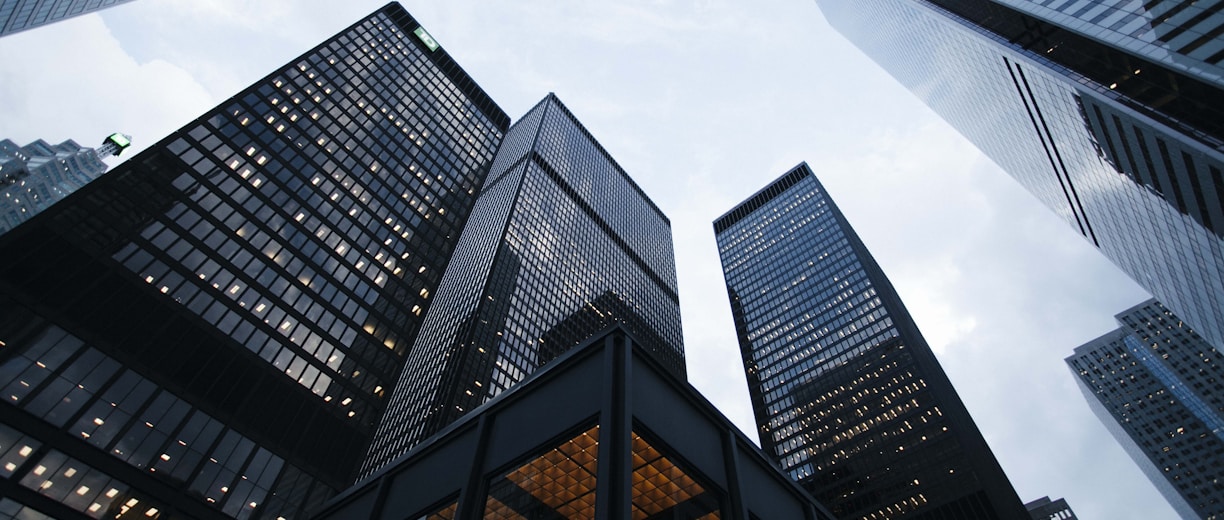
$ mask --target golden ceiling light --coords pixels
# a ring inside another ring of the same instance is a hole
[[[427,516],[425,520],[454,520],[457,509],[457,502],[456,502],[441,510]]]
[[[594,518],[594,499],[596,479],[598,425],[543,454],[507,474],[506,479],[545,505],[567,518],[578,519]],[[522,517],[491,497],[486,509],[486,518],[505,518],[516,519]],[[501,516],[506,512],[510,516]]]

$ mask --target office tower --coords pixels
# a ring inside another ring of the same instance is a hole
[[[947,519],[1028,519],[1019,499],[938,362],[893,287],[808,166],[802,163],[715,221],[714,226],[762,449],[840,519],[942,518]]]
[[[1077,520],[1077,518],[1065,500],[1060,498],[1052,501],[1047,497],[1044,497],[1025,504],[1025,506],[1031,516],[1031,520]]]
[[[619,324],[599,332],[474,411],[330,502],[317,518],[331,520],[358,518],[376,520],[466,518],[511,519],[542,518],[589,519],[751,520],[755,519],[834,520],[831,514],[779,470],[720,412]]]
[[[132,0],[0,0],[0,37],[13,33],[22,31],[127,2]]]
[[[1108,257],[1127,274],[1219,348],[1224,348],[1224,201],[1224,120],[1223,15],[1214,3],[1165,1],[1133,2],[1069,2],[1042,0],[817,0],[830,23]]]
[[[683,378],[684,362],[670,222],[557,98],[550,94],[511,127],[495,159],[488,179],[438,291],[437,299],[423,326],[362,471],[364,477],[501,392],[513,386],[554,357],[612,323],[621,323],[670,369]]]
[[[410,347],[510,120],[399,4],[390,4],[293,60],[0,239],[0,370],[5,404],[0,406],[7,481],[0,494],[58,519],[133,509],[137,516],[297,518],[352,482]]]
[[[1066,360],[1093,411],[1178,513],[1185,519],[1213,518],[1224,513],[1224,369],[1219,350],[1205,341],[1186,323],[1156,300],[1148,300],[1116,316],[1120,328],[1076,348],[1073,355]]]
[[[21,148],[9,139],[0,140],[0,234],[4,233],[38,213],[99,176],[107,170],[107,165],[101,160],[108,156],[117,156],[130,145],[130,136],[117,133],[107,137],[98,149],[85,148],[70,140],[53,146],[40,139]]]

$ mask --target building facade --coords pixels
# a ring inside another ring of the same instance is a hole
[[[1077,520],[1076,516],[1067,503],[1065,499],[1061,499],[1052,500],[1048,497],[1044,497],[1025,504],[1026,508],[1030,514],[1032,520]]]
[[[1224,515],[1224,365],[1219,358],[1220,351],[1202,338],[1186,323],[1156,300],[1150,300],[1117,315],[1120,328],[1075,349],[1074,354],[1066,360],[1093,411],[1183,519],[1218,518]]]
[[[494,161],[490,176],[456,249],[455,257],[439,288],[437,300],[422,329],[361,474],[367,475],[486,401],[513,386],[550,360],[612,323],[622,323],[681,378],[685,374],[674,255],[669,221],[555,96],[549,95],[512,126]]]
[[[829,512],[778,470],[731,422],[620,324],[598,332],[472,413],[461,418],[328,504],[319,519],[515,519],[542,518],[630,520],[650,518],[676,520],[835,520]]]
[[[0,379],[6,387],[0,411],[4,456],[4,507],[28,507],[57,518],[95,518],[135,509],[137,515],[200,518],[299,518],[353,480],[447,264],[510,120],[401,6],[392,3],[293,60],[0,239]]]
[[[1224,41],[1220,38],[1224,31],[1224,14],[1210,4],[1164,1],[1136,3],[1123,0],[1108,0],[1088,3],[1051,0],[1001,0],[999,3],[1061,27],[1102,41],[1106,41],[1126,52],[1204,81],[1218,83],[1224,80]]]
[[[762,449],[840,519],[942,518],[951,519],[1028,519],[1021,502],[891,284],[807,165],[801,164],[715,221],[714,226]]]
[[[132,0],[0,0],[0,37],[102,9],[127,2]]]
[[[101,160],[108,156],[118,156],[130,143],[130,137],[116,133],[108,137],[98,149],[82,147],[70,139],[55,146],[39,140],[22,147],[7,139],[0,141],[0,234],[4,233],[45,209],[104,173],[108,166]]]
[[[1220,348],[1224,343],[1224,241],[1224,104],[1224,81],[1221,77],[1224,18],[1217,5],[1189,2],[1066,2],[1047,0],[817,0],[830,23],[1140,284]]]

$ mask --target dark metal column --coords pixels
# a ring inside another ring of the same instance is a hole
[[[597,481],[596,518],[610,520],[629,520],[632,463],[631,454],[632,417],[627,394],[631,378],[632,350],[627,338],[622,332],[618,331],[605,339],[604,352],[604,385],[600,418]]]
[[[484,497],[486,493],[486,485],[484,477],[484,468],[492,427],[492,420],[489,414],[481,414],[478,418],[476,451],[473,455],[467,481],[461,490],[458,499],[458,509],[456,518],[463,520],[480,520],[484,513]]]
[[[724,465],[730,501],[729,518],[733,520],[749,520],[746,505],[743,500],[743,494],[739,477],[739,467],[737,439],[735,433],[730,430],[724,430],[722,437],[722,447],[724,459]]]

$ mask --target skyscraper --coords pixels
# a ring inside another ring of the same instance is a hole
[[[1057,499],[1052,501],[1049,497],[1044,497],[1025,504],[1026,508],[1030,514],[1032,520],[1077,520],[1076,516],[1067,503],[1065,499]]]
[[[1156,300],[1149,300],[1117,315],[1120,328],[1075,349],[1074,355],[1066,359],[1091,408],[1162,494],[1184,519],[1214,518],[1224,513],[1224,367],[1219,350],[1206,342],[1190,327]]]
[[[550,519],[587,520],[835,520],[829,512],[774,466],[739,429],[618,323],[596,334],[464,417],[331,501],[317,517],[322,520],[476,519],[503,520]]]
[[[0,380],[5,385],[0,413],[4,497],[57,518],[95,516],[133,509],[138,516],[295,518],[351,483],[472,207],[510,120],[434,40],[399,4],[390,4],[288,63],[0,239]]]
[[[9,34],[29,29],[127,2],[132,0],[0,0],[0,37]]]
[[[4,233],[101,175],[108,169],[102,159],[107,156],[118,155],[130,145],[130,136],[117,133],[107,137],[97,150],[83,147],[71,140],[55,145],[51,145],[40,139],[21,148],[9,139],[0,140],[0,234]]]
[[[944,519],[1028,519],[1021,502],[893,287],[808,166],[802,163],[715,221],[714,225],[762,449],[841,519],[939,518]]]
[[[1224,103],[1224,53],[1224,15],[1213,3],[1161,1],[1139,2],[1068,2],[1041,0],[817,0],[828,21],[1133,278],[1218,347],[1224,348],[1224,197]]]
[[[512,126],[494,161],[490,176],[456,249],[455,257],[439,288],[438,297],[418,337],[362,472],[365,476],[529,375],[549,360],[612,323],[621,323],[679,377],[685,374],[674,255],[669,221],[557,98],[550,94]]]

